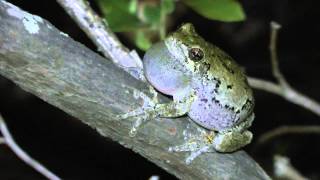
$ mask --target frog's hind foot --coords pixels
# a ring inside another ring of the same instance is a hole
[[[188,165],[196,158],[199,156],[204,153],[211,152],[215,152],[213,149],[212,145],[208,144],[205,144],[194,141],[189,141],[184,144],[172,147],[171,146],[168,150],[171,152],[191,152],[191,154],[185,159],[185,163]]]
[[[211,152],[210,150],[209,152],[210,146],[208,145],[206,146],[204,146],[197,150],[192,152],[191,153],[186,159],[185,161],[188,166],[196,157],[197,157],[204,153]]]

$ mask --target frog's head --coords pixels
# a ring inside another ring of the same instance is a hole
[[[164,93],[169,95],[173,95],[186,88],[189,88],[191,82],[194,77],[194,61],[200,62],[200,60],[205,57],[201,48],[205,42],[196,32],[192,24],[188,23],[183,25],[175,32],[171,34],[163,41],[157,43],[152,46],[146,53],[143,59],[145,75],[149,82],[158,90]]]
[[[190,23],[185,23],[177,30],[168,36],[164,41],[167,47],[167,48],[172,56],[175,57],[174,59],[185,66],[191,74],[197,73],[197,67],[202,64],[201,60],[205,59],[206,54],[206,50],[210,48],[210,44],[205,41],[201,36],[199,36],[195,30],[194,26]]]

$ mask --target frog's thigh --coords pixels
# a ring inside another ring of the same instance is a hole
[[[232,152],[250,143],[252,139],[253,134],[249,131],[247,130],[243,132],[237,131],[232,131],[220,133],[214,138],[213,145],[216,150],[220,152]]]

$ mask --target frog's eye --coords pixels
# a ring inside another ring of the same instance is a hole
[[[189,51],[188,55],[191,60],[196,62],[202,60],[204,56],[204,52],[199,48],[191,48]]]

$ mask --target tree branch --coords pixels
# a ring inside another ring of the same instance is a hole
[[[1,137],[0,140],[0,145],[3,144],[5,144],[4,138]]]
[[[122,44],[108,26],[106,21],[103,21],[92,9],[89,4],[87,0],[57,0],[57,1],[73,19],[77,22],[80,27],[88,36],[95,44],[98,48],[104,55],[106,57],[110,59],[118,66],[128,72],[136,78],[141,80],[145,80],[143,72],[142,62],[136,51],[130,51],[125,47]]]
[[[319,116],[320,116],[320,104],[316,101],[297,91],[291,87],[289,86],[282,86],[281,84],[277,84],[269,81],[256,78],[252,77],[249,77],[248,80],[249,83],[253,88],[265,91],[274,94],[278,95],[290,102],[300,106],[314,113]]]
[[[135,138],[130,138],[128,134],[134,120],[119,120],[114,117],[118,115],[141,106],[141,103],[148,103],[146,99],[139,98],[136,94],[151,96],[148,84],[134,78],[113,64],[82,45],[65,36],[48,22],[38,17],[33,16],[4,1],[0,1],[0,74],[10,79],[27,91],[56,106],[97,130],[101,135],[108,137],[135,151],[166,170],[181,179],[259,179],[270,179],[255,161],[250,158],[244,151],[238,151],[230,154],[208,153],[202,155],[189,165],[185,164],[186,153],[174,153],[168,152],[168,147],[183,143],[186,130],[197,134],[199,127],[186,118],[168,119],[161,118],[149,122],[138,133]],[[159,95],[160,101],[169,101],[166,97]]]
[[[296,125],[298,126],[281,126],[266,132],[260,136],[257,142],[260,144],[266,143],[268,141],[278,136],[289,134],[305,134],[309,133],[314,134],[320,134],[320,126],[314,125],[300,126]]]
[[[270,35],[270,40],[269,47],[271,58],[272,72],[275,77],[283,87],[288,85],[284,77],[281,72],[279,67],[277,51],[277,45],[278,31],[280,30],[281,26],[281,25],[273,21],[270,24],[270,30],[271,28]]]
[[[19,158],[31,167],[40,173],[47,178],[51,180],[60,180],[60,178],[53,173],[48,169],[40,163],[31,157],[21,148],[19,146],[15,141],[12,136],[5,123],[0,113],[0,130],[3,136],[3,141]]]
[[[280,179],[295,180],[308,180],[308,178],[304,177],[297,169],[293,167],[291,163],[289,158],[285,157],[286,156],[275,155],[274,158],[274,173],[276,177]]]
[[[249,77],[248,80],[250,85],[254,88],[269,92],[278,95],[282,97],[288,101],[305,108],[311,111],[317,115],[320,116],[320,104],[314,100],[299,92],[290,86],[281,72],[278,63],[277,49],[276,48],[278,31],[281,27],[280,25],[275,22],[271,22],[270,25],[271,29],[269,50],[270,50],[272,69],[273,76],[277,79],[278,83],[278,84],[264,80],[258,79],[259,78]]]

